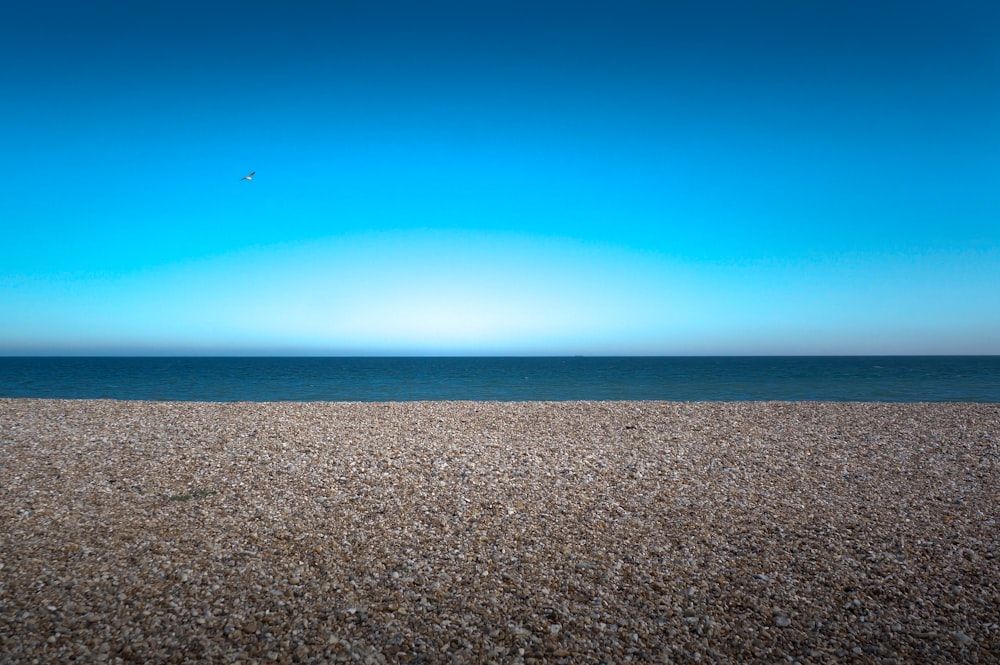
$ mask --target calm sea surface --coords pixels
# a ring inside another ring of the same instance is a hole
[[[1000,402],[1000,356],[918,357],[677,357],[383,358],[333,357],[311,358],[102,358],[0,357],[0,397],[209,401],[400,401],[423,400],[658,400],[683,401],[780,400],[881,401],[901,402],[932,401]]]

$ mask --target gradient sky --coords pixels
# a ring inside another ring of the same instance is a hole
[[[967,354],[1000,354],[1000,4],[992,0],[827,1],[356,0],[351,2],[37,0],[5,3],[0,21],[0,354]]]

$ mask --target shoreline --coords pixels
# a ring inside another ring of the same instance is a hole
[[[990,662],[1000,659],[1000,579],[1000,404],[953,402],[184,402],[0,399],[0,661],[212,662],[687,662],[844,662]]]

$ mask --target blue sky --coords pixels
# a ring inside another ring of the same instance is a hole
[[[36,1],[7,4],[0,26],[0,225],[0,354],[873,354],[1000,354],[1000,5],[989,1],[643,2],[514,0],[303,2]]]

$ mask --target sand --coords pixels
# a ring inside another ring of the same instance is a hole
[[[811,663],[1000,662],[1000,404],[541,402],[282,403],[187,403],[0,399],[0,662],[254,662],[461,663],[790,662]]]

